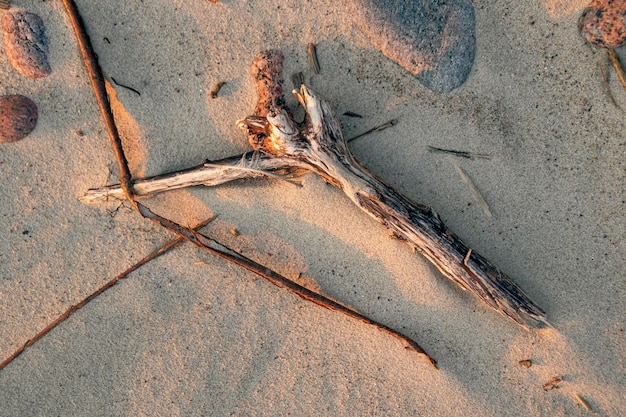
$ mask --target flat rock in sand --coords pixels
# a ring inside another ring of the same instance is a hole
[[[432,91],[443,93],[448,92],[460,86],[467,79],[473,63],[476,49],[475,32],[475,15],[472,0],[347,0],[347,12],[354,18],[357,25],[370,39],[373,45],[388,57],[416,76],[421,83]]]
[[[29,12],[20,11],[6,13],[2,19],[2,24],[4,35],[4,41],[6,53],[10,63],[24,76],[35,79],[45,77],[51,73],[51,69],[48,60],[48,41],[45,32],[45,27],[41,18],[37,15]]]

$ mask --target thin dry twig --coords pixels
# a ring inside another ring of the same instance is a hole
[[[551,390],[560,388],[559,384],[563,381],[562,377],[558,376],[554,376],[550,380],[543,384],[543,387],[544,391],[549,391]]]
[[[437,368],[435,359],[431,357],[412,339],[347,307],[331,299],[306,288],[268,268],[254,261],[218,242],[198,232],[189,233],[189,230],[167,219],[157,216],[155,220],[164,227],[176,233],[200,247],[220,257],[232,262],[265,279],[280,288],[286,289],[303,299],[333,311],[339,312],[372,326],[402,341],[407,349],[424,356],[433,367]],[[138,203],[141,214],[145,217],[153,219],[154,214],[146,207]]]
[[[319,74],[320,72],[320,67],[317,55],[316,46],[316,45],[312,43],[308,43],[307,48],[307,58],[309,65],[311,69],[315,74]]]
[[[488,217],[492,217],[492,213],[489,205],[485,199],[480,191],[466,172],[462,168],[456,160],[450,159],[457,172],[461,178],[468,188],[473,197],[479,204],[484,212]]]
[[[225,81],[220,81],[222,82],[219,82],[214,86],[210,92],[210,97],[213,99],[217,98],[219,92],[226,83]]]
[[[81,54],[99,107],[106,127],[120,172],[120,183],[129,201],[132,201],[132,192],[131,175],[126,158],[124,154],[118,130],[112,113],[103,75],[89,37],[86,31],[83,20],[74,1],[72,0],[62,0],[74,31]]]
[[[626,71],[623,66],[620,59],[615,50],[616,49],[607,48],[606,51],[608,57],[624,89],[626,90]]]
[[[356,118],[363,118],[363,116],[357,113],[351,111],[347,111],[342,114],[345,116]]]
[[[492,157],[491,155],[487,154],[474,153],[472,152],[441,148],[428,145],[427,148],[430,152],[441,153],[459,157],[466,158],[471,160],[480,159],[491,159]]]
[[[142,179],[133,180],[133,193],[136,198],[153,195],[161,192],[198,185],[215,186],[239,179],[254,178],[261,175],[279,177],[287,180],[298,177],[299,173],[292,165],[291,160],[275,158],[259,153],[248,152],[244,154],[215,161],[207,161],[200,165],[187,169]],[[94,189],[90,189],[79,199],[84,203],[100,203],[115,200],[124,200],[125,196],[122,189],[118,184]],[[242,159],[247,164],[252,164],[254,159],[254,170],[241,169]]]
[[[114,286],[121,280],[128,278],[128,275],[147,263],[163,254],[175,246],[186,240],[182,237],[177,237],[158,248],[123,272],[107,282],[78,303],[70,307],[62,314],[31,338],[24,343],[12,354],[0,363],[0,371],[24,352],[24,350],[35,343],[83,307],[88,303]],[[216,218],[212,217],[194,227],[194,230],[199,230]]]
[[[131,91],[139,96],[141,96],[141,93],[137,90],[134,88],[123,84],[114,79],[116,78],[110,77],[114,84],[118,86],[126,89],[130,91]]]
[[[376,126],[368,130],[349,139],[346,141],[350,142],[360,138],[366,135],[376,132],[381,131],[396,125],[397,123],[397,119],[392,119],[382,124]]]
[[[293,74],[292,74],[291,78],[293,85],[295,89],[299,88],[300,86],[301,85],[305,83],[304,74],[301,72],[297,72]]]
[[[576,399],[583,408],[588,411],[592,411],[592,407],[590,405],[580,394],[576,393],[575,396]]]
[[[600,76],[601,74],[600,80],[602,88],[605,93],[609,98],[614,106],[620,109],[620,107],[615,98],[610,87],[609,82],[609,73],[610,73],[609,69],[610,61],[608,63],[603,53],[602,58],[604,59],[598,59],[597,63],[600,71]]]

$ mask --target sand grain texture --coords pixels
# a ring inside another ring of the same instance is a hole
[[[589,416],[578,395],[600,416],[618,416],[625,408],[624,346],[626,221],[624,116],[602,90],[596,52],[578,35],[576,13],[553,18],[542,2],[476,2],[476,60],[464,87],[440,96],[376,50],[352,19],[330,1],[225,1],[78,2],[105,74],[140,91],[141,96],[117,86],[116,113],[122,115],[124,143],[132,154],[132,172],[154,175],[247,151],[246,137],[234,123],[254,111],[257,98],[249,72],[251,60],[260,50],[279,49],[285,56],[285,79],[301,70],[313,89],[333,103],[338,115],[351,111],[364,118],[340,117],[348,138],[395,117],[399,124],[351,143],[355,155],[372,171],[412,199],[433,206],[452,230],[505,271],[546,311],[555,330],[525,332],[447,282],[426,261],[395,240],[340,193],[309,174],[300,186],[263,179],[218,187],[183,190],[148,201],[155,211],[189,225],[219,213],[207,233],[287,276],[298,276],[323,292],[416,339],[438,362],[439,372],[406,350],[395,339],[305,302],[244,271],[184,244],[154,261],[94,301],[25,352],[0,373],[0,415],[273,415]],[[0,147],[0,318],[0,355],[5,357],[67,308],[172,237],[123,206],[89,207],[77,201],[87,188],[118,182],[111,150],[63,8],[59,2],[38,2],[27,5],[46,22],[53,72],[46,79],[30,80],[15,72],[4,53],[0,55],[0,95],[23,94],[39,105],[38,126],[27,139]],[[461,162],[492,208],[495,217],[486,218],[446,157],[428,151],[427,145],[493,155],[492,159]],[[315,43],[322,72],[313,75],[307,63],[307,44]],[[626,106],[624,91],[614,78],[608,80],[618,105]],[[543,385],[558,375],[560,388],[544,392]],[[209,96],[214,85],[227,81],[215,100]],[[519,360],[532,360],[531,368],[520,367]]]

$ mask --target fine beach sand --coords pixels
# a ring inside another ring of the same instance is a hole
[[[477,48],[475,63],[466,84],[448,94],[434,94],[374,48],[335,1],[175,0],[90,2],[77,1],[105,75],[141,93],[117,86],[111,100],[133,174],[143,178],[247,151],[245,136],[234,123],[252,112],[257,98],[248,70],[253,56],[268,48],[280,49],[285,56],[286,87],[291,90],[290,74],[303,70],[307,84],[333,104],[338,115],[351,110],[364,118],[340,117],[347,138],[396,117],[398,125],[352,142],[351,149],[368,168],[411,199],[434,207],[451,229],[510,276],[545,310],[554,329],[527,332],[453,285],[422,257],[386,235],[385,229],[361,212],[340,192],[313,175],[305,176],[302,187],[269,178],[176,191],[144,201],[160,214],[189,226],[216,214],[206,233],[261,263],[318,290],[415,339],[438,363],[438,371],[395,339],[368,326],[306,302],[252,274],[185,243],[138,270],[46,335],[0,372],[0,416],[172,415],[193,416],[382,416],[621,416],[626,409],[625,388],[626,151],[625,124],[626,94],[611,69],[609,84],[615,105],[602,84],[602,70],[609,71],[607,59],[578,35],[577,19],[585,3],[551,0],[475,1]],[[38,81],[23,78],[0,52],[0,94],[25,94],[37,103],[40,115],[36,131],[20,142],[0,145],[0,362],[72,305],[173,237],[122,204],[86,206],[77,200],[87,189],[118,182],[117,166],[62,2],[13,0],[12,5],[39,14],[47,26],[52,74]],[[490,154],[492,159],[456,160],[482,192],[494,215],[488,218],[460,178],[449,156],[429,152],[427,145]],[[316,43],[322,73],[314,75],[307,65],[307,43]],[[543,386],[555,376],[562,379],[557,388],[545,391]],[[226,81],[217,98],[209,97],[212,87]]]

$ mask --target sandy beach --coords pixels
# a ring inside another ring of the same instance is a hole
[[[432,206],[463,240],[506,272],[545,312],[554,328],[526,331],[449,282],[426,259],[395,239],[337,190],[312,173],[303,177],[302,186],[266,178],[172,191],[143,201],[158,214],[189,226],[217,214],[205,233],[247,256],[416,340],[438,362],[439,370],[383,332],[303,300],[238,267],[184,242],[152,261],[71,316],[0,371],[0,416],[180,416],[622,416],[626,411],[626,300],[626,94],[602,51],[585,43],[576,26],[585,1],[531,0],[475,1],[477,55],[467,82],[450,93],[436,94],[373,47],[338,1],[203,0],[79,1],[78,5],[106,79],[111,82],[111,103],[134,177],[147,177],[246,152],[250,148],[236,121],[252,113],[257,97],[248,69],[256,53],[275,48],[285,54],[285,90],[292,89],[290,75],[302,70],[307,84],[333,105],[348,138],[394,118],[394,127],[371,134],[349,144],[356,157],[375,174],[414,201]],[[85,205],[78,200],[89,189],[119,182],[118,168],[62,1],[30,2],[15,0],[10,5],[38,14],[44,21],[50,44],[51,75],[35,80],[21,76],[0,52],[0,94],[23,94],[39,107],[38,127],[24,140],[0,145],[0,362],[72,306],[174,236],[138,215],[127,203]],[[459,176],[450,156],[431,152],[428,146],[488,154],[491,159],[455,159],[483,194],[494,216],[488,218]],[[316,43],[321,72],[314,75],[307,62],[307,43]],[[214,99],[210,92],[218,82],[226,82]],[[609,74],[608,89],[603,84],[603,71]],[[617,51],[626,63],[626,46]],[[364,118],[342,116],[351,111]]]

